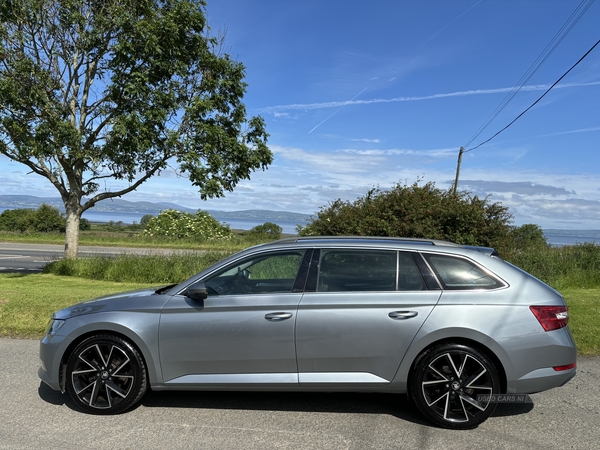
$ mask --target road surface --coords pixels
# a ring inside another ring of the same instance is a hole
[[[177,449],[181,448],[241,450],[296,449],[466,449],[584,449],[597,448],[600,438],[600,358],[579,358],[577,376],[565,386],[531,396],[533,403],[499,405],[494,415],[475,430],[453,431],[433,427],[400,395],[369,394],[190,392],[150,392],[142,400],[140,406],[129,412],[114,416],[95,416],[77,412],[68,396],[52,390],[38,380],[38,342],[31,340],[0,339],[0,449]]]
[[[42,268],[51,261],[62,258],[64,250],[64,246],[60,245],[40,244],[4,243],[0,243],[0,273],[32,273],[41,272]],[[165,254],[190,252],[189,250],[153,248],[155,249],[144,248],[106,247],[85,246],[79,246],[79,256],[84,257],[94,255],[113,255],[125,253],[134,254],[143,254],[158,253]]]

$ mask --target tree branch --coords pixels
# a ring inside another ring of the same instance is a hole
[[[88,209],[93,206],[98,202],[110,198],[119,197],[135,190],[142,184],[154,175],[162,166],[166,162],[166,158],[158,163],[149,171],[145,173],[143,177],[138,180],[132,185],[122,190],[114,192],[105,192],[98,194],[87,201],[82,207],[82,212]]]
[[[43,161],[38,159],[38,164],[36,165],[33,161],[27,160],[17,160],[21,163],[29,167],[33,172],[46,178],[54,185],[61,195],[63,197],[68,194],[68,190],[66,188],[63,183],[61,183]]]

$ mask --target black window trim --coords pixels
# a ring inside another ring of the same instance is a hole
[[[307,282],[313,254],[315,249],[308,248],[303,256],[297,275],[292,288],[292,293],[300,293],[305,292]]]
[[[314,248],[312,254],[310,262],[310,267],[308,272],[308,276],[305,285],[304,292],[316,292],[318,276],[319,264],[321,249],[319,248]]]
[[[442,290],[442,286],[437,277],[435,273],[429,265],[429,264],[420,252],[411,252],[413,259],[417,266],[424,280],[427,290]]]

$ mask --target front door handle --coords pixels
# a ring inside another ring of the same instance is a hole
[[[400,320],[404,320],[410,318],[416,317],[419,313],[415,311],[395,311],[389,313],[388,316],[393,319]]]
[[[277,312],[275,313],[270,313],[265,315],[265,319],[271,321],[280,321],[288,319],[292,317],[292,313]]]

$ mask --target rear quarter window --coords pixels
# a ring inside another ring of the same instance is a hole
[[[474,263],[466,259],[447,255],[429,254],[422,254],[425,258],[435,273],[442,285],[443,289],[450,290],[489,290],[504,287],[504,283]]]

